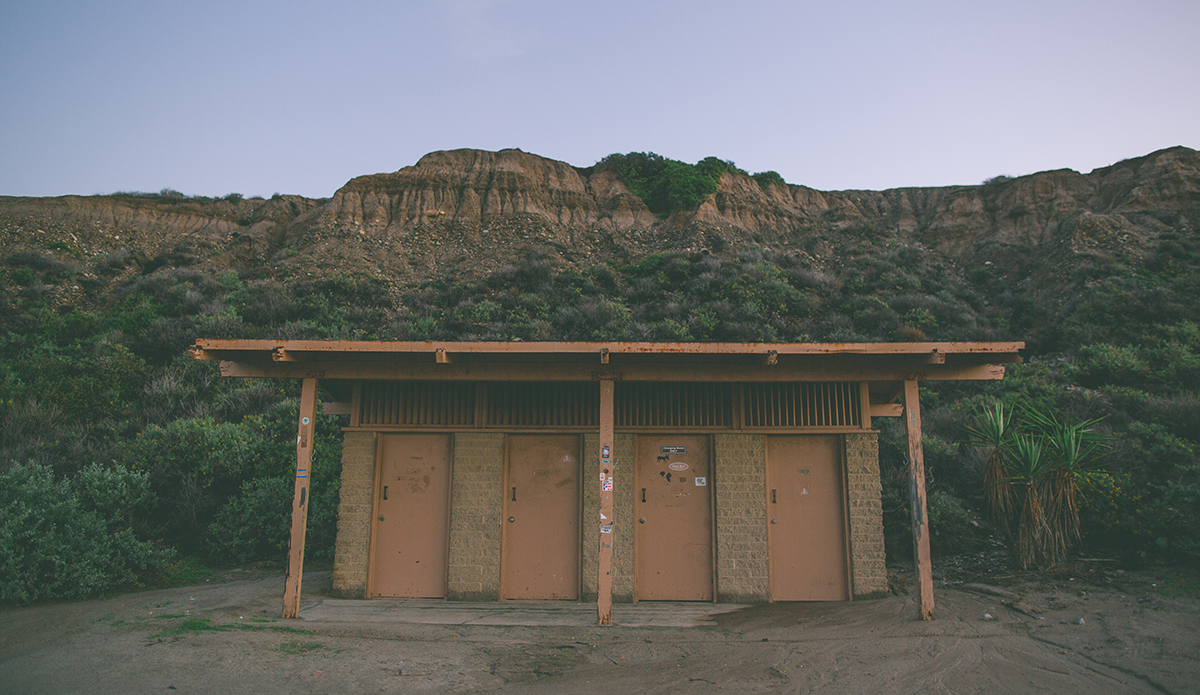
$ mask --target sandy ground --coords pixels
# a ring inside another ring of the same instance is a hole
[[[261,573],[236,573],[196,586],[149,591],[101,600],[0,610],[0,693],[338,693],[503,691],[507,693],[757,693],[761,692],[912,693],[1194,693],[1200,691],[1200,605],[1191,589],[1181,592],[1159,585],[1154,574],[1109,575],[1090,584],[1067,577],[1000,586],[942,580],[937,591],[937,621],[920,622],[912,595],[840,604],[775,604],[720,614],[704,627],[645,627],[449,625],[328,620],[279,621],[283,579]],[[319,603],[329,582],[327,573],[306,575],[306,604]]]

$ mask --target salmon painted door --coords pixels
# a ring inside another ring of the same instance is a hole
[[[450,436],[437,434],[385,434],[380,436],[380,471],[372,564],[372,595],[386,597],[443,598],[446,592],[446,583],[451,451]]]
[[[638,600],[713,600],[712,513],[709,438],[703,435],[681,436],[638,435],[637,443],[635,499],[636,593]]]
[[[581,438],[577,435],[511,435],[506,438],[506,462],[502,559],[502,596],[507,599],[577,599],[579,594],[580,542]]]
[[[768,537],[771,599],[778,601],[848,600],[849,596],[846,532],[840,437],[836,435],[814,436],[767,436]]]

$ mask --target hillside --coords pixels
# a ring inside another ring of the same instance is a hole
[[[626,263],[656,252],[729,253],[748,248],[791,253],[818,268],[834,271],[845,252],[906,246],[929,252],[967,272],[988,264],[1042,292],[1061,289],[1062,273],[1077,265],[1125,260],[1136,264],[1153,255],[1163,234],[1190,234],[1200,213],[1200,152],[1177,146],[1083,174],[1069,170],[1050,171],[973,186],[825,192],[797,185],[761,185],[745,174],[725,173],[717,190],[697,208],[659,218],[608,169],[581,169],[516,150],[434,152],[395,173],[355,177],[326,200],[283,195],[267,200],[100,196],[40,199],[0,197],[0,255],[24,250],[47,251],[80,267],[80,279],[92,282],[90,297],[102,297],[119,285],[98,283],[106,274],[95,261],[127,253],[139,269],[186,265],[209,273],[232,268],[247,277],[264,276],[284,281],[345,275],[377,279],[395,289],[427,281],[476,280],[536,248],[559,270],[580,269],[611,260]]]
[[[1083,174],[1064,169],[966,186],[822,192],[709,158],[694,166],[633,153],[581,168],[515,150],[434,152],[398,172],[356,177],[326,199],[280,196],[264,199],[186,197],[175,192],[39,199],[0,197],[0,476],[23,476],[23,488],[58,500],[54,485],[74,486],[76,503],[90,510],[92,535],[129,531],[128,552],[155,566],[136,538],[219,563],[275,557],[286,545],[285,528],[246,521],[286,516],[295,401],[290,386],[218,379],[210,366],[186,359],[185,350],[197,337],[372,339],[787,341],[1026,340],[1028,360],[1000,384],[922,387],[930,406],[925,438],[935,550],[945,554],[984,547],[991,531],[983,515],[982,452],[966,445],[964,428],[984,402],[1032,406],[1072,421],[1095,419],[1114,442],[1084,491],[1085,548],[1129,562],[1200,560],[1200,271],[1200,152],[1177,146]],[[907,532],[903,453],[893,423],[884,421],[881,440],[890,553],[903,558]],[[323,419],[329,465],[317,467],[309,541],[316,557],[329,550],[337,492],[339,423]],[[629,162],[655,164],[663,185],[687,192],[669,207],[647,195],[648,179]],[[136,503],[100,490],[145,490]]]

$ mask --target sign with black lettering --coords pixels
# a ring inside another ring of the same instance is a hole
[[[661,454],[667,455],[672,454],[686,454],[686,446],[665,446],[661,446]]]

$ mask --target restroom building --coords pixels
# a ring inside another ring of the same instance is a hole
[[[915,495],[913,519],[923,611],[932,614],[917,387],[920,381],[1002,379],[1005,363],[1019,362],[1022,343],[915,343],[857,344],[398,342],[199,340],[192,352],[197,359],[220,360],[224,376],[302,379],[304,385],[298,436],[292,560],[284,615],[298,609],[312,421],[319,399],[327,412],[346,415],[333,589],[343,598],[410,597],[468,600],[536,599],[596,602],[602,624],[614,601],[842,601],[881,595],[887,591],[875,417],[905,417]]]

